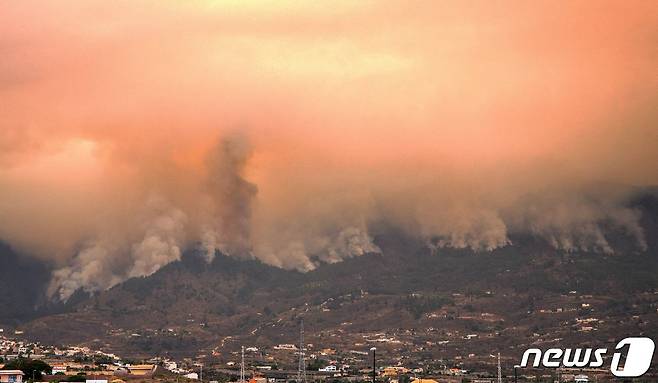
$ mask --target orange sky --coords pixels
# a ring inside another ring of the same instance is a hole
[[[652,1],[490,2],[416,1],[38,1],[27,0],[0,4],[0,238],[37,256],[55,259],[63,266],[62,279],[82,279],[74,287],[94,279],[85,274],[82,254],[117,272],[101,289],[128,275],[143,275],[178,257],[180,250],[196,240],[217,248],[246,240],[250,253],[272,264],[303,269],[314,267],[308,256],[321,254],[332,261],[373,248],[367,226],[374,220],[389,219],[409,231],[428,237],[441,236],[447,245],[483,249],[504,245],[516,223],[531,221],[533,229],[564,248],[606,246],[594,223],[613,216],[633,231],[634,215],[615,205],[617,194],[600,203],[610,210],[586,205],[579,193],[594,184],[655,185],[658,180],[657,70],[658,6]],[[219,179],[234,169],[236,180],[209,182],[211,152],[231,146],[236,139],[249,147],[239,167],[219,166]],[[528,213],[519,201],[526,196],[558,195],[575,214],[543,220]],[[228,237],[236,213],[247,214],[241,240]],[[226,199],[236,188],[247,192],[246,207]],[[256,185],[258,191],[251,196],[240,180]],[[580,234],[575,228],[592,224],[592,231]]]

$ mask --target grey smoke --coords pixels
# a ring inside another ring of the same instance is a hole
[[[211,260],[215,250],[220,250],[227,254],[242,255],[250,253],[251,249],[251,222],[253,205],[258,191],[257,186],[245,179],[245,167],[252,153],[252,149],[249,141],[245,135],[238,133],[234,133],[218,141],[217,145],[211,151],[207,159],[208,176],[207,183],[207,193],[210,198],[212,215],[209,223],[202,232],[202,242],[206,248]]]
[[[54,270],[48,291],[49,296],[66,302],[78,289],[91,293],[108,289],[129,278],[151,275],[163,266],[180,258],[182,248],[185,244],[185,233],[186,215],[180,210],[169,205],[167,201],[159,197],[152,196],[146,203],[142,212],[137,214],[141,222],[137,225],[141,238],[127,247],[126,242],[130,241],[125,238],[113,238],[106,233],[85,244],[79,252],[64,266]]]

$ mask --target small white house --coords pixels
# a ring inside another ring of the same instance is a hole
[[[323,368],[321,368],[317,371],[322,372],[335,372],[337,371],[337,367],[334,365],[329,365]]]
[[[67,371],[67,366],[64,364],[56,364],[52,366],[52,374],[55,375],[60,374],[65,375]]]
[[[24,374],[22,371],[18,370],[0,370],[0,383],[22,383]]]
[[[291,344],[280,344],[274,347],[275,350],[289,350],[293,351],[298,349],[297,348],[295,345]]]

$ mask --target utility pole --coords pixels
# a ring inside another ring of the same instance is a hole
[[[245,371],[244,352],[244,346],[242,346],[241,349],[241,362],[240,379],[240,383],[244,383],[245,381]]]
[[[373,347],[369,350],[371,350],[373,354],[372,376],[372,383],[376,383],[376,347]]]

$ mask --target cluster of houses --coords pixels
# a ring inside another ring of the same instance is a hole
[[[53,346],[46,346],[36,343],[12,339],[5,337],[1,328],[0,331],[0,358],[5,361],[9,361],[21,357],[41,360],[46,359],[54,360],[78,357],[91,357],[107,359],[107,360],[120,361],[119,357],[113,354],[100,351],[93,351],[86,347],[80,347],[72,346],[64,348]],[[22,332],[16,330],[15,335],[22,335]]]
[[[52,367],[51,374],[43,378],[49,381],[58,381],[65,377],[69,382],[74,381],[69,377],[80,377],[80,382],[91,383],[124,383],[127,379],[153,376],[158,368],[162,368],[171,372],[185,377],[194,379],[198,378],[196,373],[182,368],[175,362],[168,359],[155,358],[145,364],[134,364],[124,363],[117,355],[83,347],[73,346],[62,348],[54,346],[46,346],[36,343],[8,338],[1,334],[5,331],[0,331],[0,383],[22,383],[24,378],[23,373],[19,370],[3,370],[4,364],[18,358],[26,358],[42,360]]]
[[[43,377],[44,383],[64,381],[76,383],[121,383],[140,378],[158,378],[162,370],[185,378],[203,380],[202,369],[215,370],[234,375],[240,370],[241,352],[213,352],[213,361],[206,360],[203,354],[196,358],[177,361],[161,357],[154,357],[141,364],[130,364],[113,354],[79,346],[61,347],[49,346],[8,338],[0,335],[0,383],[21,383],[29,379],[19,370],[3,370],[3,364],[16,358],[40,359],[52,367],[51,373]],[[408,340],[401,340],[398,335],[372,333],[362,335],[363,341],[352,342],[344,351],[337,348],[316,348],[310,343],[304,345],[304,357],[314,369],[308,371],[310,380],[336,378],[346,381],[370,381],[373,371],[367,344],[377,344],[378,348],[407,346]],[[440,376],[442,382],[460,382],[466,377],[474,383],[495,383],[490,373],[467,371],[458,363],[440,360],[429,362],[420,358],[412,358],[402,351],[395,357],[379,357],[380,364],[375,372],[381,380],[390,383],[406,382],[417,383],[438,383],[426,376]],[[282,383],[296,378],[298,371],[284,369],[296,363],[301,352],[295,344],[280,344],[270,348],[245,347],[245,371],[250,383]],[[598,322],[596,318],[578,319],[579,325]],[[470,339],[476,336],[457,334],[465,339]],[[453,362],[461,358],[455,355]],[[578,383],[585,383],[582,378]]]

